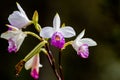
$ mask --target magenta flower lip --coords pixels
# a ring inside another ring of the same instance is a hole
[[[9,43],[8,50],[9,53],[14,52],[16,53],[17,51],[17,47],[15,43],[12,39],[9,39],[8,42]]]
[[[51,40],[51,45],[55,46],[56,47],[61,49],[61,47],[62,49],[65,43],[65,40],[62,34],[58,32],[55,32],[52,37]]]
[[[86,44],[81,45],[78,49],[78,50],[77,54],[81,56],[83,58],[88,58],[89,54],[88,45]]]
[[[39,73],[37,73],[36,69],[34,69],[31,71],[31,75],[34,79],[38,79],[39,77]]]

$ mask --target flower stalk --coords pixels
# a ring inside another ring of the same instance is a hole
[[[55,65],[55,60],[51,51],[47,43],[45,44],[45,48],[47,51],[48,55],[47,56],[50,62],[52,68],[58,80],[63,80],[59,74]]]
[[[23,59],[25,62],[29,60],[31,58],[37,53],[41,51],[41,49],[47,42],[48,41],[43,41],[39,43],[27,56]]]
[[[59,67],[60,75],[62,79],[63,80],[64,80],[63,72],[62,67],[61,61],[62,57],[62,49],[59,49]]]
[[[23,33],[34,36],[35,37],[41,41],[43,41],[42,38],[33,32],[29,31],[26,31]]]

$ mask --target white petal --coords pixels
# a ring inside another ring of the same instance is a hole
[[[24,17],[24,19],[25,17],[28,22],[29,20],[25,12],[19,4],[18,2],[17,5],[17,6],[19,10]]]
[[[39,64],[39,67],[43,67],[43,65]]]
[[[82,42],[84,44],[88,44],[88,46],[96,46],[97,44],[95,41],[89,38],[84,38],[79,41]]]
[[[11,25],[7,24],[6,26],[9,28],[10,28],[11,31],[16,31],[20,29]]]
[[[75,36],[76,34],[73,28],[69,26],[66,26],[60,29],[60,30],[64,37],[68,38],[71,37]]]
[[[6,31],[6,32],[1,34],[1,38],[7,39],[7,40],[11,38],[16,36],[16,35],[20,33],[20,31],[18,30],[16,31]]]
[[[44,38],[51,38],[51,37],[53,34],[55,30],[51,27],[45,27],[41,30],[40,35],[41,36]]]
[[[24,11],[20,5],[19,3],[16,3],[19,10],[19,11],[25,15],[26,15]]]
[[[32,58],[28,60],[25,64],[25,69],[27,70],[31,68],[32,68],[33,63],[35,56],[32,57]]]
[[[38,68],[43,66],[38,62],[40,62],[39,58],[39,54],[37,54],[35,55],[25,63],[25,69],[27,70],[31,68],[34,69],[35,68],[39,70],[40,69]]]
[[[18,35],[16,35],[17,40],[16,38],[17,51],[18,49],[19,51],[19,49],[22,44],[24,40],[27,35],[24,33],[22,32]]]
[[[39,57],[40,59],[39,54],[39,53],[35,55],[34,56],[33,64],[31,65],[33,65],[32,68],[34,69],[35,68],[39,68],[40,62],[39,64],[40,60]]]
[[[83,37],[85,33],[85,29],[77,36],[76,40],[78,41]]]
[[[72,46],[76,51],[77,51],[80,45],[75,41],[73,41]]]
[[[22,28],[30,23],[31,22],[27,19],[25,18],[27,17],[23,17],[25,16],[18,11],[14,11],[10,16],[9,14],[8,20],[12,26],[14,26],[18,28]]]
[[[53,21],[53,26],[55,30],[58,30],[60,27],[60,18],[58,14],[59,13],[57,13],[54,18]]]

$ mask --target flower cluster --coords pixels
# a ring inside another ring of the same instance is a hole
[[[51,65],[54,66],[55,69],[53,69],[55,73],[58,78],[58,80],[62,80],[62,78],[61,73],[59,77],[58,72],[55,71],[56,68],[54,64],[55,64],[54,56],[52,54],[49,48],[49,43],[48,39],[50,38],[50,45],[51,45],[59,49],[61,53],[66,47],[66,46],[71,45],[72,45],[73,49],[75,49],[77,53],[77,55],[83,58],[88,58],[89,54],[89,46],[95,46],[98,44],[95,41],[89,38],[83,38],[83,37],[85,33],[85,29],[77,36],[75,40],[72,40],[67,42],[66,43],[65,38],[70,38],[76,36],[76,33],[72,26],[64,26],[66,25],[61,26],[61,21],[58,13],[57,12],[53,20],[53,27],[49,26],[48,26],[41,28],[40,24],[38,22],[38,15],[37,11],[34,12],[32,20],[29,20],[25,12],[19,4],[17,2],[17,5],[18,11],[14,11],[13,13],[9,15],[8,20],[10,24],[5,25],[8,26],[8,30],[5,32],[1,34],[1,38],[7,39],[8,41],[8,52],[10,53],[14,52],[15,54],[19,50],[24,40],[27,35],[31,35],[39,39],[40,41],[40,43],[32,50],[31,51],[27,56],[26,55],[24,59],[21,60],[25,63],[25,69],[27,70],[31,68],[31,75],[34,79],[38,79],[39,77],[39,67],[43,67],[42,66],[40,63],[40,58],[39,54],[41,51],[45,53],[47,56],[49,60]],[[24,28],[25,30],[27,26],[33,24],[34,24],[35,28],[39,33],[40,34],[36,34],[30,31],[23,31]],[[19,63],[17,66],[16,64],[16,69],[18,73],[15,74],[18,74],[21,70]],[[59,63],[59,66],[61,66],[61,63]],[[21,64],[21,61],[20,62]]]

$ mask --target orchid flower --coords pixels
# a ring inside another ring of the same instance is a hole
[[[23,42],[24,39],[27,35],[24,33],[23,33],[21,29],[31,23],[31,22],[26,15],[26,14],[19,4],[17,2],[17,6],[19,10],[20,11],[14,11],[10,16],[9,14],[8,20],[10,23],[10,25],[6,25],[9,27],[9,30],[4,33],[1,34],[1,37],[7,39],[8,41],[9,46],[8,47],[8,52],[17,52],[18,51],[20,47]]]
[[[15,11],[11,14],[9,15],[8,20],[12,26],[14,26],[20,29],[23,28],[24,28],[31,23],[31,22],[28,18],[26,14],[20,5],[17,3],[17,8],[18,6],[19,11]]]
[[[24,40],[24,39],[27,35],[23,32],[21,32],[23,31],[19,29],[10,25],[8,25],[9,29],[9,30],[1,34],[1,38],[7,39],[8,41],[9,46],[8,47],[8,52],[11,52],[9,53],[13,52],[17,52],[19,49]]]
[[[31,74],[30,72],[31,76],[35,79],[38,79],[39,77],[39,67],[43,67],[42,66],[39,62],[40,62],[39,55],[40,54],[37,54],[35,55],[29,60],[25,63],[25,69],[27,70],[31,68]]]
[[[56,47],[61,49],[64,45],[65,43],[65,38],[69,38],[75,36],[75,32],[73,28],[69,26],[65,26],[60,28],[60,22],[61,24],[60,18],[58,14],[56,14],[53,20],[53,28],[49,26],[45,27],[41,30],[40,35],[41,36],[44,38],[51,38],[51,45],[52,45]]]
[[[95,41],[89,38],[81,38],[84,36],[85,32],[85,30],[83,30],[73,42],[72,44],[73,48],[77,51],[77,54],[83,58],[88,58],[89,54],[89,50],[88,47],[91,46],[96,46],[97,44]]]

